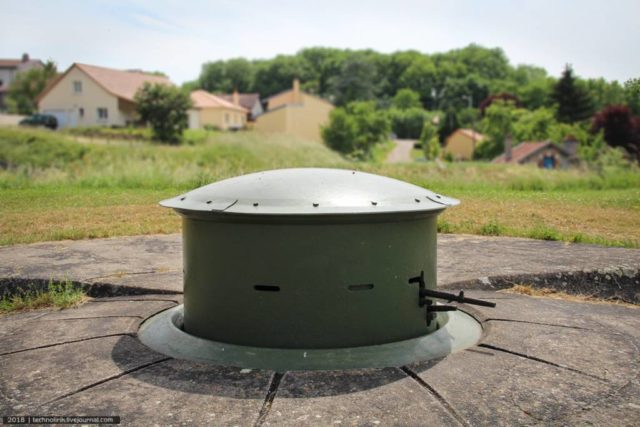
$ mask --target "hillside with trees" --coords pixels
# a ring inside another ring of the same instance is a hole
[[[637,89],[637,81],[624,85],[602,79],[581,79],[568,64],[559,79],[553,77],[543,68],[532,65],[512,65],[501,48],[487,48],[473,44],[466,47],[442,53],[427,54],[416,51],[402,51],[386,54],[370,50],[348,50],[318,47],[305,48],[293,55],[279,55],[271,59],[251,60],[240,58],[204,63],[199,78],[184,85],[190,89],[201,88],[211,92],[258,92],[264,98],[289,88],[294,77],[300,79],[302,89],[326,99],[342,109],[335,113],[331,125],[338,128],[326,131],[325,135],[348,135],[360,128],[353,123],[376,123],[376,129],[390,128],[397,137],[419,139],[427,122],[431,128],[436,116],[438,138],[441,144],[458,127],[474,128],[489,135],[488,145],[478,152],[478,158],[489,158],[500,151],[505,133],[514,133],[515,140],[536,139],[550,139],[558,143],[567,135],[581,137],[582,148],[586,153],[604,140],[609,146],[624,148],[628,154],[637,156],[640,136],[640,94]],[[354,142],[334,141],[330,144],[358,157],[366,156],[369,146],[381,140],[378,132],[372,132],[376,140],[363,141],[361,136]],[[621,107],[628,116],[621,119],[626,130],[614,130]],[[617,110],[607,113],[614,105]]]

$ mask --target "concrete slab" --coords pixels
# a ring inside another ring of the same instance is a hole
[[[260,413],[273,373],[262,371],[253,371],[245,374],[241,370],[174,360],[168,360],[144,368],[41,407],[41,412],[57,414],[84,414],[120,416],[122,425],[146,426],[151,425],[197,425],[246,426],[253,425]]]
[[[76,341],[83,341],[107,336],[134,335],[141,319],[126,317],[111,317],[105,318],[81,319],[77,321],[33,321],[15,328],[8,333],[0,336],[2,343],[0,350],[0,356],[27,351],[34,349],[59,345]]]
[[[466,425],[497,426],[529,425],[539,423],[555,423],[561,418],[608,395],[616,387],[601,381],[567,370],[506,353],[484,348],[475,348],[451,355],[437,364],[411,366],[411,369],[463,418]]]
[[[306,372],[288,372],[283,379],[268,416],[264,421],[264,425],[288,426],[309,425],[420,425],[459,426],[459,421],[447,411],[435,397],[398,368],[346,371]]]
[[[37,349],[31,351],[12,354],[2,358],[3,369],[12,375],[3,375],[0,384],[0,406],[11,413],[40,413],[38,408],[41,404],[61,398],[100,382],[107,381],[128,371],[166,358],[149,350],[136,339],[129,336],[115,336],[70,343],[57,346]]]
[[[629,379],[638,375],[638,363],[639,357],[638,348],[632,337],[608,329],[590,330],[509,322],[500,322],[492,325],[490,333],[483,341],[482,345],[495,347],[575,370],[588,376],[601,379],[613,385],[622,386],[628,383]]]

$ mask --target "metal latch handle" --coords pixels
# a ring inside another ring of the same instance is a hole
[[[457,295],[450,293],[428,289],[426,288],[426,284],[424,278],[424,270],[422,270],[419,276],[413,277],[409,279],[409,283],[419,283],[419,295],[420,299],[419,302],[421,307],[428,303],[428,301],[425,297],[440,299],[450,302],[456,301],[460,303],[476,305],[488,307],[495,307],[496,304],[488,301],[465,297],[463,290]]]

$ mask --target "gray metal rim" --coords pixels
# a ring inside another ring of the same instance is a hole
[[[320,168],[296,168],[259,172],[226,179],[195,189],[189,192],[160,202],[161,206],[173,208],[184,214],[191,212],[203,212],[229,215],[230,214],[254,216],[273,215],[298,215],[307,216],[332,215],[377,214],[411,212],[435,212],[459,204],[458,200],[431,191],[421,187],[398,180],[373,174],[351,170]]]
[[[138,332],[139,338],[143,344],[158,352],[174,358],[243,368],[275,370],[281,372],[292,370],[327,370],[395,367],[417,362],[441,358],[447,355],[475,345],[482,337],[482,325],[467,313],[460,311],[438,313],[438,321],[441,327],[433,333],[412,339],[378,345],[331,349],[281,349],[244,346],[208,340],[190,335],[182,330],[183,304],[152,316],[143,323]]]

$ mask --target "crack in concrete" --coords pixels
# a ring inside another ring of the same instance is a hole
[[[513,319],[493,318],[489,318],[485,320],[487,321],[510,322],[518,323],[522,323],[546,326],[560,327],[565,328],[582,330],[598,332],[592,329],[576,326],[563,325],[559,324],[548,323],[529,321],[519,320]]]
[[[145,317],[136,315],[107,315],[105,316],[98,316],[76,317],[60,318],[46,319],[42,319],[42,321],[58,321],[79,320],[97,319],[108,318],[132,318],[145,319]]]
[[[506,353],[530,360],[563,369],[591,378],[607,383],[609,382],[607,380],[595,375],[587,373],[577,369],[546,360],[538,357],[525,354],[484,343],[482,343],[477,346],[494,350]]]
[[[166,357],[161,359],[141,365],[137,367],[126,370],[116,375],[111,376],[102,380],[98,381],[73,391],[57,397],[38,406],[41,407],[47,405],[82,392],[103,384],[108,382],[122,377],[129,374],[146,368],[161,363],[165,362],[173,358]]]
[[[284,373],[275,372],[271,380],[268,391],[266,395],[262,406],[257,418],[254,424],[255,427],[261,426],[265,421],[271,409],[274,400],[281,382],[286,372]]]
[[[0,353],[0,357],[19,353],[58,346],[75,343],[97,339],[113,337],[122,336],[129,336],[133,338],[137,337],[137,333],[116,333],[114,334],[109,334],[72,340],[56,343],[23,349]]]
[[[526,410],[516,401],[515,396],[511,393],[510,398],[511,402],[515,408],[519,409],[520,411],[529,417],[539,422],[545,421],[543,420],[545,419],[536,416]]]
[[[163,302],[171,302],[177,305],[181,303],[177,300],[167,299],[116,299],[119,297],[112,297],[115,299],[106,298],[108,299],[92,300],[89,301],[85,304],[102,303],[125,302],[145,302],[149,301],[156,302],[156,301]]]
[[[447,400],[430,385],[425,381],[416,373],[406,366],[399,367],[399,369],[421,386],[423,388],[427,390],[444,408],[460,425],[467,427],[472,427],[455,409]]]
[[[86,281],[90,281],[109,278],[116,277],[123,277],[135,275],[154,274],[158,274],[175,272],[179,272],[181,269],[164,269],[160,270],[139,271],[129,272],[119,272],[102,276],[91,277],[86,279]]]

